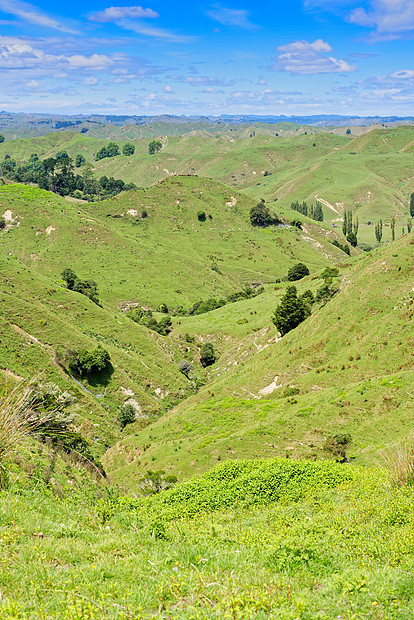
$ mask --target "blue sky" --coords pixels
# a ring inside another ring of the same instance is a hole
[[[34,112],[131,114],[286,114],[414,115],[414,0],[276,0],[267,2],[247,0],[215,2],[155,0],[142,5],[91,0],[66,2],[60,6],[53,0],[40,0],[35,4],[18,0],[0,0],[0,110]]]

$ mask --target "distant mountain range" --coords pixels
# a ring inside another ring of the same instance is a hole
[[[355,116],[327,115],[295,116],[277,115],[228,115],[224,114],[217,117],[213,116],[193,115],[188,116],[162,115],[152,116],[104,115],[94,114],[84,115],[78,114],[72,115],[29,113],[14,113],[0,110],[0,127],[6,128],[24,125],[55,125],[56,129],[68,128],[87,122],[92,123],[122,125],[143,125],[153,123],[163,123],[178,124],[203,122],[217,125],[222,123],[236,125],[242,125],[256,123],[276,124],[282,122],[289,122],[301,125],[307,125],[324,127],[329,126],[368,126],[382,124],[408,124],[414,121],[414,116],[405,117],[391,116],[386,117],[376,116],[369,116],[365,117]]]

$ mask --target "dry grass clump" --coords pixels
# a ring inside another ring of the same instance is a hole
[[[395,442],[379,452],[381,463],[388,471],[393,486],[401,487],[407,485],[414,485],[414,435],[406,438],[400,443]]]
[[[0,395],[0,488],[7,486],[8,478],[8,469],[7,464],[16,454],[21,452],[25,442],[30,434],[39,423],[39,417],[34,415],[33,407],[34,399],[34,380],[19,383],[13,390]]]

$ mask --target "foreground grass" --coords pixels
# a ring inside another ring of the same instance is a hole
[[[382,473],[328,463],[287,463],[283,461],[225,464],[206,475],[149,500],[99,499],[93,490],[78,492],[71,483],[57,500],[49,488],[14,488],[1,494],[0,541],[2,548],[0,618],[284,618],[288,619],[333,618],[413,618],[414,598],[412,585],[414,524],[414,493],[410,488],[390,489]],[[269,488],[277,489],[277,502],[267,496]],[[206,505],[204,499],[210,493],[216,505]],[[322,474],[328,474],[326,484],[316,484]],[[197,507],[197,488],[202,500]],[[175,502],[177,515],[170,512]]]

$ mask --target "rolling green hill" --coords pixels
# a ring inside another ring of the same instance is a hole
[[[284,123],[271,135],[253,134],[251,127],[240,127],[221,133],[206,135],[191,134],[175,136],[159,132],[164,147],[158,154],[150,156],[148,152],[148,138],[136,139],[117,126],[117,134],[109,137],[119,140],[134,140],[135,154],[129,157],[122,156],[94,161],[95,154],[108,139],[103,140],[103,134],[95,137],[78,133],[60,132],[31,139],[10,141],[0,145],[0,157],[8,154],[21,160],[27,159],[34,151],[41,157],[52,156],[64,148],[72,158],[80,152],[93,165],[96,176],[112,176],[146,187],[168,176],[188,174],[209,177],[220,181],[256,199],[264,197],[268,203],[277,200],[277,207],[283,214],[293,200],[312,202],[319,198],[323,201],[325,219],[332,224],[341,219],[345,209],[352,209],[360,220],[360,240],[375,246],[374,224],[381,218],[388,224],[393,215],[397,220],[397,236],[402,235],[402,227],[406,227],[409,194],[414,190],[414,181],[412,173],[412,151],[414,143],[414,128],[409,125],[391,128],[378,128],[359,135],[355,128],[351,135],[310,131]],[[385,226],[384,239],[391,236]]]
[[[411,385],[413,379],[412,344],[413,340],[412,237],[408,236],[361,259],[353,269],[342,277],[340,292],[297,328],[277,342],[275,328],[271,327],[270,316],[276,304],[269,302],[267,328],[260,322],[266,340],[257,340],[246,334],[229,356],[224,354],[212,369],[213,382],[151,426],[126,440],[127,451],[134,450],[138,460],[142,445],[147,445],[142,469],[149,465],[186,477],[212,466],[216,461],[230,458],[280,455],[318,457],[328,454],[324,450],[326,439],[337,434],[350,434],[353,440],[350,453],[363,461],[372,459],[370,452],[410,431],[413,412]],[[195,317],[179,326],[203,338],[223,333],[229,339],[228,317],[224,308],[200,317],[200,332]],[[105,456],[121,478],[136,476],[137,466],[126,466],[117,456],[117,447]],[[244,305],[246,322],[251,320],[251,313],[260,297]]]

